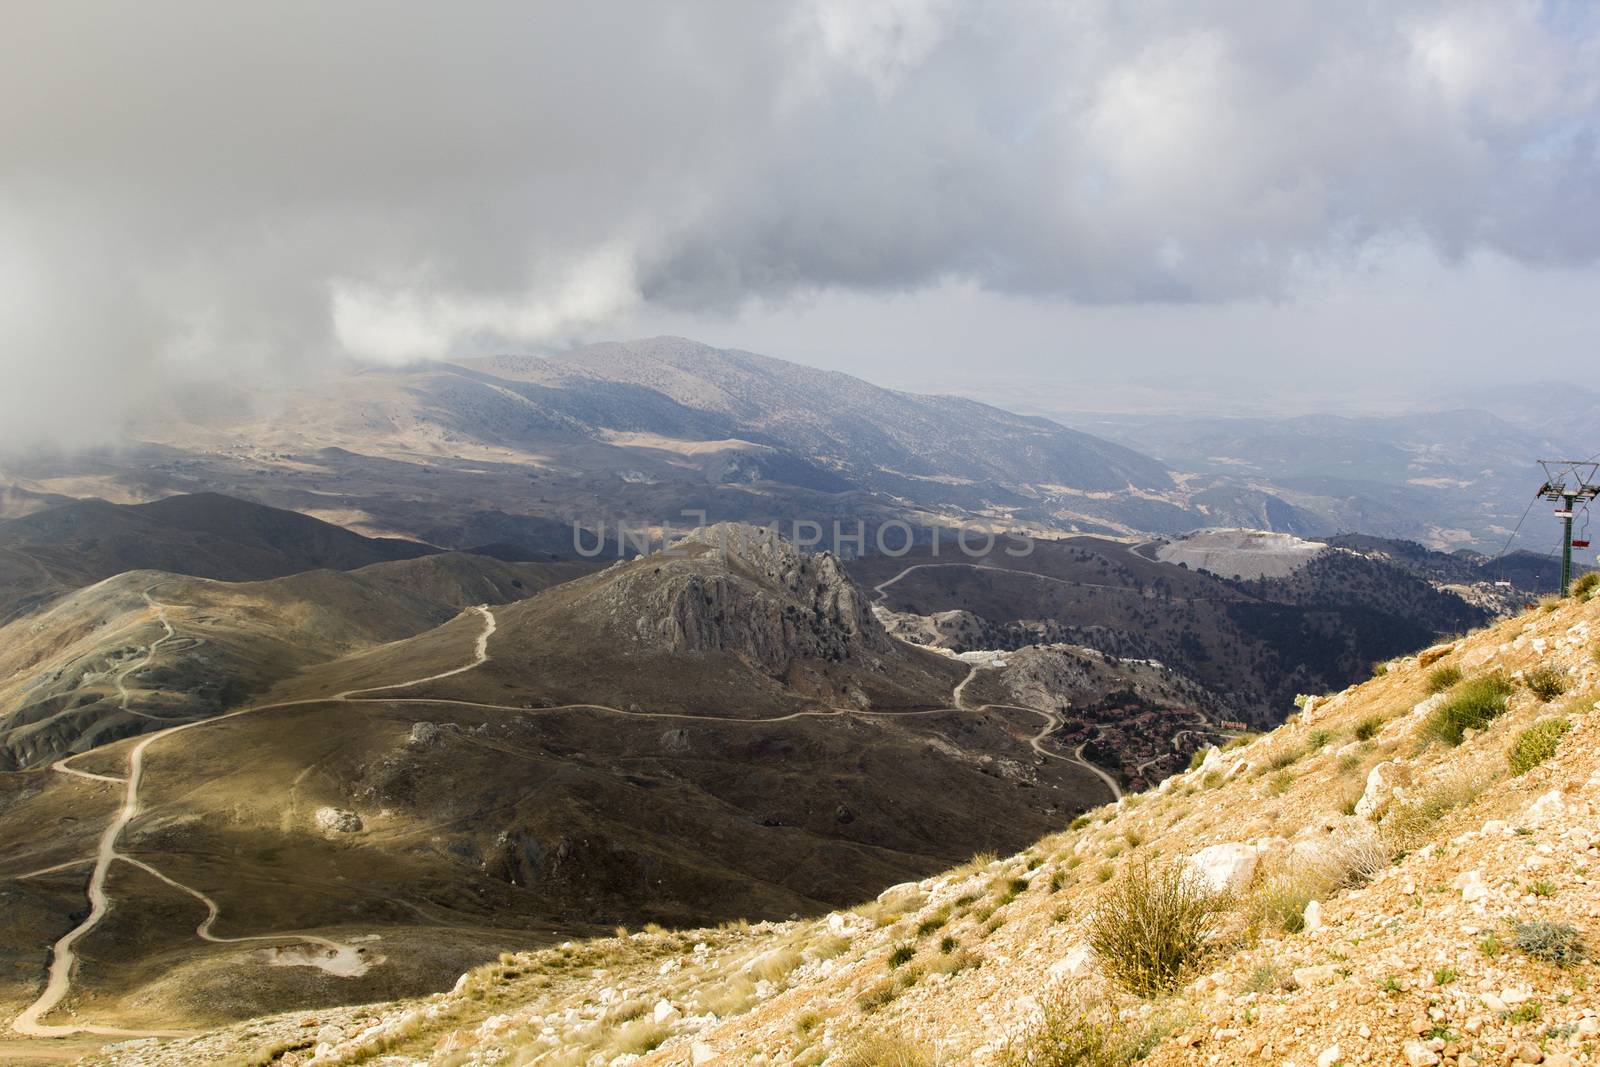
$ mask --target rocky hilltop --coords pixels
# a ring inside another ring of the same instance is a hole
[[[634,569],[618,591],[626,601],[639,585],[649,586],[637,596],[649,609],[638,617],[640,630],[653,633],[673,652],[723,651],[743,655],[775,674],[782,674],[797,657],[839,662],[868,653],[885,653],[891,646],[890,638],[868,607],[858,587],[848,578],[836,557],[828,553],[805,555],[789,542],[754,526],[728,523],[701,528],[673,548],[688,558],[680,565],[667,558],[659,572]]]
[[[1120,1064],[1433,1064],[1590,1063],[1600,1054],[1600,898],[1594,886],[1600,855],[1600,666],[1596,655],[1600,602],[1569,600],[1388,664],[1372,681],[1308,700],[1283,728],[1201,756],[1188,771],[1087,814],[1015,856],[985,857],[819,919],[679,932],[654,928],[505,958],[463,976],[452,992],[416,1001],[269,1019],[199,1038],[113,1049],[95,1063],[210,1063],[234,1056],[288,1064],[420,1063],[981,1065]]]

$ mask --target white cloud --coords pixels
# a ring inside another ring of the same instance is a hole
[[[14,11],[0,44],[0,241],[30,295],[0,310],[0,370],[28,387],[0,392],[0,435],[63,422],[38,412],[92,411],[95,426],[113,423],[118,406],[170,381],[291,374],[349,356],[393,363],[489,344],[536,344],[655,315],[708,324],[726,312],[843,292],[870,299],[949,286],[1074,305],[1156,306],[1307,299],[1300,277],[1358,271],[1375,248],[1419,247],[1444,270],[1486,254],[1537,269],[1592,270],[1600,250],[1600,32],[1583,5],[1423,0],[1370,5],[1189,0],[1040,2],[795,0],[782,6],[740,3],[535,5],[484,0],[445,7],[358,0],[281,8],[154,0],[132,6],[61,0]]]

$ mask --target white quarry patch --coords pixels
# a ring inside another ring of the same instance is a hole
[[[352,833],[360,831],[364,824],[356,813],[346,810],[329,807],[322,807],[317,809],[313,817],[316,825],[324,834],[337,833]]]
[[[337,977],[353,978],[363,976],[374,964],[383,963],[384,956],[370,957],[350,946],[319,943],[301,943],[257,950],[253,955],[259,961],[271,966],[298,967],[314,967]]]
[[[1184,563],[1192,569],[1204,570],[1222,577],[1252,579],[1264,577],[1285,577],[1301,569],[1328,546],[1320,542],[1304,540],[1289,534],[1243,529],[1208,529],[1194,532],[1156,549],[1157,559],[1172,564]]]

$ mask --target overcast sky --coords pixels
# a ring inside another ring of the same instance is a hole
[[[293,381],[349,358],[384,363],[668,332],[842,369],[891,384],[940,386],[982,373],[1010,388],[1202,373],[1303,389],[1415,389],[1506,374],[1566,377],[1593,366],[1600,290],[1600,17],[1593,3],[1126,0],[1064,3],[822,0],[704,3],[49,2],[9,6],[0,45],[0,440],[110,426],[149,390],[213,379]]]

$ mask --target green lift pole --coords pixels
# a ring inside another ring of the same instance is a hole
[[[1586,505],[1600,497],[1600,464],[1591,459],[1582,461],[1538,460],[1546,475],[1546,482],[1539,488],[1538,495],[1561,505],[1556,514],[1563,519],[1562,558],[1560,578],[1560,595],[1564,598],[1569,595],[1571,582],[1573,521],[1575,504],[1581,500]]]
[[[1560,595],[1563,599],[1569,595],[1571,574],[1572,550],[1573,507],[1576,496],[1567,492],[1563,495],[1564,505],[1564,525],[1563,550],[1560,583]]]

